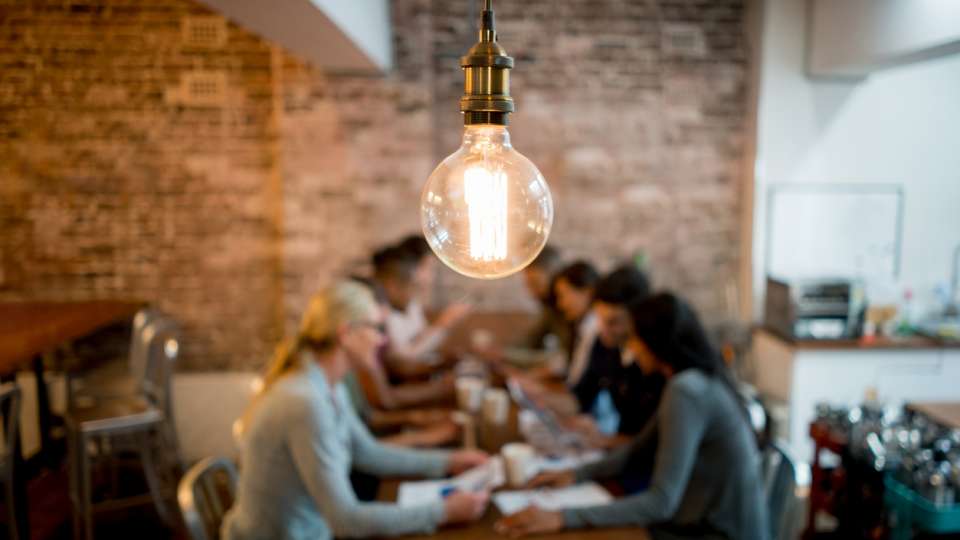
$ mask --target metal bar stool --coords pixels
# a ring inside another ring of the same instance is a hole
[[[191,540],[215,540],[220,538],[220,529],[224,516],[234,502],[238,475],[234,464],[228,459],[211,457],[198,462],[186,473],[180,482],[177,495],[182,516]]]
[[[3,485],[3,494],[5,501],[8,535],[11,540],[23,540],[24,536],[19,526],[18,515],[18,500],[15,493],[14,474],[14,452],[19,450],[17,443],[20,425],[20,409],[21,403],[19,386],[11,382],[0,386],[0,409],[3,415],[2,449],[0,449],[0,481]]]
[[[167,498],[161,485],[161,476],[173,455],[173,467],[179,467],[179,454],[168,411],[172,411],[171,375],[179,352],[179,343],[171,325],[152,323],[145,328],[143,335],[146,357],[140,394],[130,397],[105,399],[91,406],[73,408],[68,412],[66,420],[68,444],[70,483],[70,495],[74,511],[74,538],[93,538],[93,515],[95,511],[110,508],[121,508],[152,501],[163,521],[169,525],[173,524],[166,502]],[[94,504],[92,498],[92,472],[94,460],[116,459],[120,450],[133,452],[138,457],[143,469],[149,491],[147,495]]]

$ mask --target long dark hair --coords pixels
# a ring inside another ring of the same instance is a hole
[[[718,378],[730,391],[741,407],[747,426],[752,430],[749,414],[743,397],[737,389],[733,376],[723,361],[721,354],[714,348],[694,309],[683,299],[669,292],[657,294],[630,304],[628,308],[632,319],[635,333],[658,359],[672,367],[676,374],[691,369],[697,369],[709,376]]]
[[[551,289],[556,288],[556,283],[561,279],[565,280],[573,287],[579,290],[593,289],[599,280],[600,276],[592,264],[585,260],[577,260],[563,268],[553,276]]]

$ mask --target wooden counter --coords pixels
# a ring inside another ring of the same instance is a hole
[[[868,342],[857,340],[805,340],[787,339],[766,329],[759,329],[754,332],[751,380],[766,399],[773,403],[779,403],[785,415],[777,434],[786,439],[798,460],[809,462],[812,458],[813,446],[807,433],[818,403],[848,406],[861,404],[869,393],[885,403],[898,406],[910,402],[956,401],[960,395],[954,382],[960,380],[960,347],[920,336],[903,339],[878,338]]]
[[[890,337],[882,336],[876,336],[872,338],[848,339],[803,339],[788,337],[777,331],[765,327],[757,329],[757,333],[763,333],[781,341],[797,349],[826,350],[849,350],[854,349],[863,350],[904,349],[960,348],[960,341],[939,339],[919,335]]]

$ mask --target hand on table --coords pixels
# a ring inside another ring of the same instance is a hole
[[[523,536],[555,532],[563,529],[563,515],[557,511],[548,511],[535,506],[531,506],[521,511],[500,519],[495,525],[495,532],[515,538]]]
[[[489,499],[489,492],[485,491],[481,492],[465,492],[457,491],[447,496],[444,502],[444,513],[443,524],[452,524],[465,523],[475,521],[481,518],[485,512]]]
[[[488,453],[478,450],[460,450],[451,453],[447,465],[447,471],[451,474],[455,475],[487,462],[489,458]]]
[[[575,483],[575,475],[572,469],[564,469],[566,470],[547,471],[541,472],[529,480],[525,485],[525,489],[546,488],[560,488],[569,486]]]
[[[577,415],[565,418],[562,421],[564,427],[581,435],[588,438],[592,437],[600,433],[599,429],[594,418],[588,414],[579,414]]]

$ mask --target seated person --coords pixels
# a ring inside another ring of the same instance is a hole
[[[599,275],[592,265],[585,261],[577,261],[565,267],[555,276],[553,287],[558,309],[568,323],[575,329],[568,353],[568,361],[565,376],[567,384],[572,387],[579,381],[587,366],[591,349],[597,336],[597,319],[591,308],[595,286],[599,279]]]
[[[561,415],[567,415],[572,410],[579,411],[583,416],[566,419],[567,427],[580,431],[587,436],[592,446],[610,448],[623,444],[642,429],[655,412],[664,383],[661,376],[644,374],[632,360],[625,346],[630,333],[630,317],[627,306],[649,295],[649,283],[645,275],[633,265],[627,265],[616,269],[598,281],[594,289],[592,309],[597,321],[597,337],[591,343],[585,369],[569,388],[569,395],[563,396],[539,390],[535,385],[525,384],[529,392]],[[604,429],[600,430],[592,414],[602,420]]]
[[[371,292],[357,283],[341,282],[313,297],[303,318],[298,335],[279,347],[265,374],[263,389],[250,406],[243,421],[242,463],[236,501],[225,517],[221,536],[228,540],[263,538],[321,539],[431,533],[441,524],[474,521],[483,514],[487,500],[486,493],[455,492],[442,501],[407,507],[388,504],[359,502],[349,482],[351,467],[375,475],[418,475],[435,477],[463,471],[486,461],[486,454],[474,451],[419,451],[394,448],[376,442],[355,414],[340,380],[357,364],[369,361],[384,338],[378,330],[381,313]]]
[[[369,425],[384,428],[395,426],[400,419],[412,419],[409,413],[396,410],[428,405],[441,405],[452,401],[454,390],[454,376],[451,370],[437,372],[438,367],[429,366],[430,371],[435,373],[432,379],[423,381],[394,383],[390,379],[385,367],[385,359],[389,349],[389,340],[387,338],[370,361],[361,363],[346,377],[345,382],[357,410],[362,412]],[[370,288],[378,302],[383,320],[387,317],[390,309],[382,290]],[[373,288],[373,283],[362,278],[354,278],[354,281]],[[387,411],[396,411],[388,415],[383,415]]]
[[[409,251],[399,247],[389,247],[377,252],[373,258],[375,284],[383,294],[389,308],[386,319],[388,341],[386,364],[390,373],[403,377],[415,376],[430,373],[439,361],[439,348],[451,328],[462,320],[470,311],[469,305],[460,303],[452,304],[443,310],[433,323],[428,323],[422,306],[416,298],[417,288],[415,278],[419,261]]]
[[[653,451],[653,481],[646,491],[604,505],[550,512],[533,506],[497,522],[497,532],[517,536],[588,527],[641,526],[637,539],[677,539],[681,538],[759,540],[768,538],[767,516],[757,446],[744,405],[734,387],[733,380],[717,352],[712,347],[693,310],[684,301],[670,294],[661,294],[630,306],[633,330],[628,345],[638,366],[646,373],[660,373],[668,382],[655,418],[629,445],[619,448],[601,461],[572,470],[542,473],[530,481],[530,487],[563,486],[579,481],[613,479],[622,474],[632,459],[645,458]]]
[[[555,274],[561,269],[562,261],[558,250],[552,246],[546,245],[532,263],[523,270],[524,283],[527,290],[530,294],[539,304],[540,310],[538,321],[526,337],[522,345],[531,349],[543,349],[546,345],[546,338],[550,335],[556,336],[562,349],[570,350],[571,332],[570,326],[555,305],[555,297],[553,287]]]
[[[639,432],[653,415],[659,402],[664,382],[657,373],[645,374],[632,360],[629,352],[625,346],[631,330],[629,305],[649,296],[649,282],[644,273],[631,264],[620,267],[605,276],[598,282],[594,291],[592,308],[597,318],[597,339],[593,342],[586,368],[571,389],[579,404],[581,412],[586,413],[593,411],[600,396],[607,393],[619,418],[616,423],[618,436],[606,438],[598,436],[595,444],[602,446],[615,446],[627,441],[629,437]]]
[[[414,296],[422,308],[430,306],[433,289],[436,281],[436,267],[437,259],[423,236],[415,234],[406,237],[398,243],[397,247],[406,252],[416,263],[413,279],[415,289]]]

